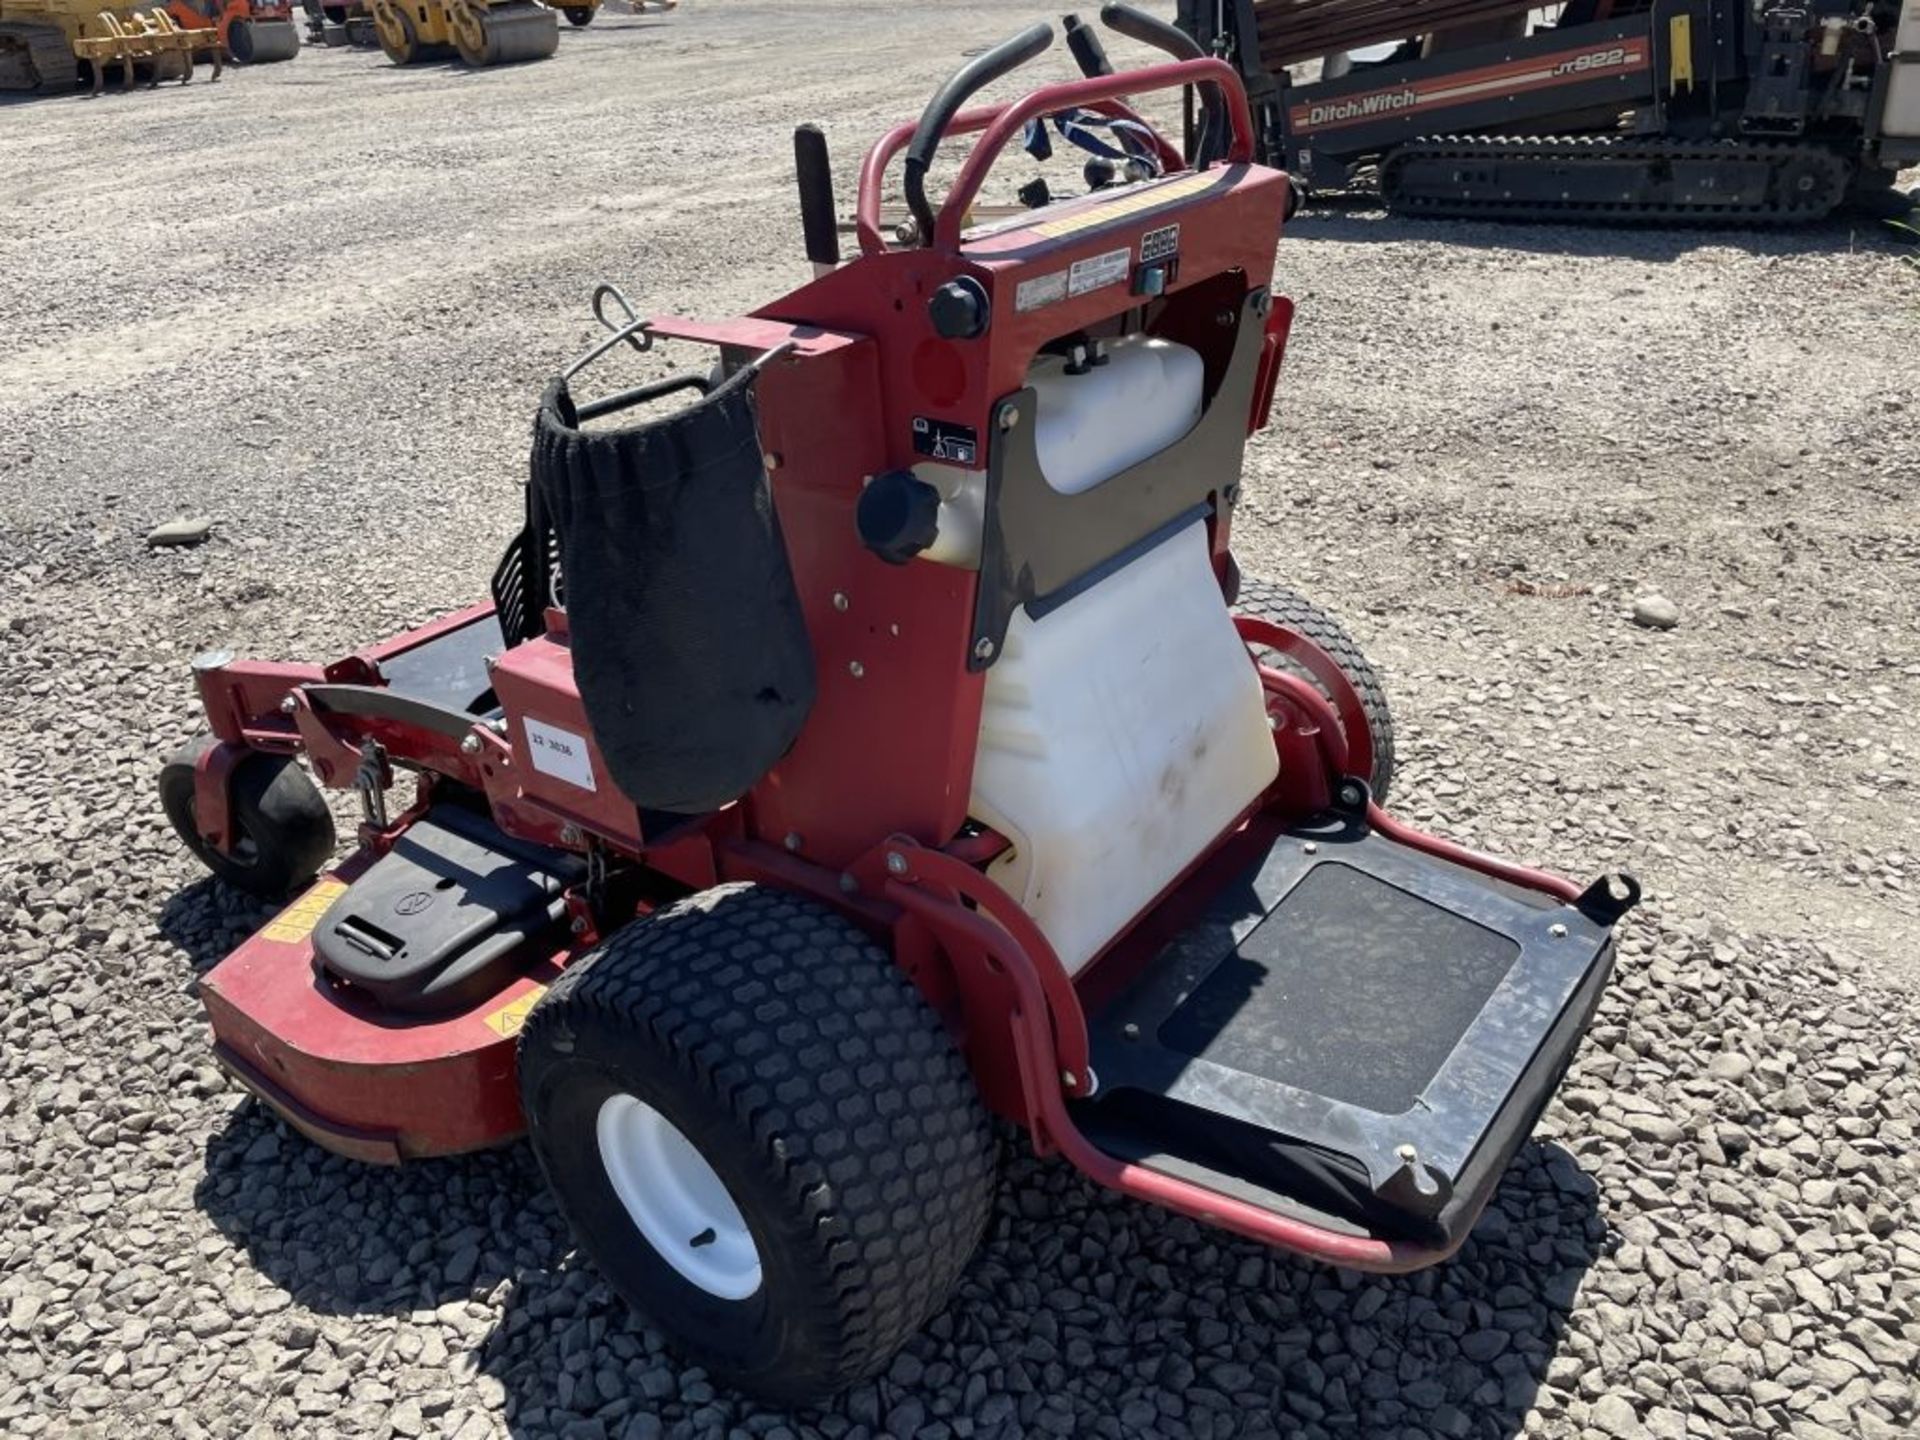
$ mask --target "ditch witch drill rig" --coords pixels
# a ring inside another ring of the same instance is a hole
[[[796,136],[811,282],[739,319],[639,318],[606,286],[594,306],[613,332],[550,383],[535,420],[525,522],[485,602],[321,666],[200,657],[196,679],[212,731],[164,767],[161,798],[182,839],[222,878],[267,893],[325,874],[200,982],[220,1064],[318,1145],[389,1164],[530,1138],[561,1209],[604,1274],[686,1353],[738,1386],[790,1403],[816,1400],[876,1369],[946,1298],[983,1233],[996,1180],[992,1114],[1102,1185],[1309,1258],[1384,1273],[1437,1264],[1459,1247],[1570,1061],[1611,969],[1613,926],[1639,894],[1624,875],[1582,887],[1421,834],[1386,812],[1392,725],[1373,670],[1329,617],[1282,586],[1240,579],[1228,547],[1246,437],[1265,424],[1293,309],[1272,283],[1288,178],[1254,162],[1255,131],[1236,72],[1208,57],[1042,87],[1014,102],[967,107],[974,93],[1049,47],[1041,24],[978,56],[868,152],[857,183],[857,255],[842,261],[822,135]],[[1066,119],[1127,134],[1130,179],[977,226],[967,219],[989,171],[1032,122]],[[604,355],[672,341],[718,347],[722,361],[588,400],[581,374]],[[1203,90],[1213,159],[1195,164],[1123,99],[1193,85]],[[359,845],[332,865],[332,824],[297,755],[324,784],[360,792]],[[881,187],[901,155],[913,237],[882,233]],[[1192,43],[1164,23],[1114,5],[1107,23],[1181,55]],[[978,137],[938,204],[926,184],[939,149]],[[684,404],[644,422],[612,418],[673,396]],[[387,798],[401,771],[416,781],[405,808]]]
[[[1313,187],[1342,188],[1371,173],[1389,210],[1412,215],[1614,222],[1783,224],[1817,220],[1849,198],[1904,208],[1887,190],[1900,169],[1920,162],[1920,0],[1570,0],[1547,21],[1532,23],[1526,0],[1181,0],[1180,24],[1214,54],[1229,57],[1250,90],[1265,159]],[[1321,78],[1295,84],[1288,67],[1321,61]]]

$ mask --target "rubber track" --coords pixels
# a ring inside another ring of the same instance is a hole
[[[63,31],[56,26],[26,22],[0,22],[0,91],[53,92],[76,87],[79,77],[78,62]]]
[[[824,1396],[876,1371],[944,1302],[987,1226],[996,1178],[994,1133],[968,1067],[937,1015],[889,955],[843,918],[811,902],[771,888],[735,883],[708,890],[621,929],[590,962],[570,967],[528,1019],[520,1044],[525,1057],[585,1009],[672,1055],[692,1085],[716,1097],[751,1131],[794,1214],[809,1216],[818,1248],[809,1268],[830,1279],[813,1298],[814,1334],[834,1337],[807,1380]]]
[[[1464,136],[1425,138],[1396,147],[1380,164],[1379,189],[1390,212],[1411,217],[1547,221],[1594,221],[1616,224],[1731,224],[1743,226],[1782,226],[1816,221],[1832,211],[1844,198],[1852,169],[1842,157],[1822,146],[1783,142],[1693,142],[1589,136],[1533,137],[1522,139]],[[1801,160],[1826,173],[1826,182],[1808,203],[1795,205],[1635,204],[1572,201],[1548,203],[1406,197],[1396,194],[1398,173],[1415,160],[1482,162],[1493,159],[1524,160],[1534,158],[1560,165],[1570,161],[1597,166],[1641,164],[1649,160],[1772,162],[1777,168]]]
[[[1234,613],[1267,620],[1304,635],[1331,656],[1359,695],[1373,743],[1374,761],[1370,784],[1376,799],[1386,799],[1395,766],[1394,726],[1386,693],[1373,666],[1346,630],[1328,612],[1290,588],[1268,580],[1247,576],[1242,578]],[[1278,666],[1311,681],[1310,674],[1278,657]]]

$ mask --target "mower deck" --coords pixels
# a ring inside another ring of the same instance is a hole
[[[1108,1153],[1286,1214],[1452,1249],[1464,1236],[1570,1060],[1612,965],[1608,926],[1547,895],[1506,885],[1389,839],[1356,816],[1335,816],[1278,834],[1249,858],[1244,849],[1206,911],[1088,1017],[1099,1094],[1073,1108],[1087,1136]]]
[[[426,1017],[386,1010],[316,973],[312,932],[368,864],[363,851],[320,880],[200,980],[200,994],[215,1036],[214,1056],[223,1069],[321,1147],[365,1162],[385,1164],[468,1151],[511,1141],[524,1130],[515,1082],[514,1039],[525,1016],[566,964],[566,951],[523,967],[501,986],[468,1006]]]

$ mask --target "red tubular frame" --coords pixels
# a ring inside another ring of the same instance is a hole
[[[1051,1033],[1059,1018],[1032,958],[1010,934],[976,913],[933,894],[923,886],[950,881],[958,861],[901,840],[890,849],[904,858],[905,867],[891,874],[884,891],[888,899],[929,925],[952,953],[953,941],[984,951],[1014,989],[1016,1002],[1008,1016],[1008,1030],[1026,1109],[1025,1119],[1037,1154],[1057,1152],[1096,1183],[1261,1242],[1326,1263],[1378,1273],[1401,1273],[1443,1261],[1452,1250],[1352,1235],[1277,1214],[1106,1154],[1081,1134],[1066,1107],[1065,1094],[1087,1084],[1082,1078],[1069,1087]],[[1072,1008],[1084,1027],[1076,996]]]
[[[1249,105],[1238,76],[1224,61],[1211,58],[1171,63],[1043,87],[1008,105],[997,108],[992,124],[964,161],[936,218],[933,248],[957,252],[964,218],[988,172],[1004,147],[1031,119],[1060,110],[1120,101],[1124,96],[1189,85],[1214,84],[1220,89],[1233,125],[1234,143],[1226,159],[1240,165],[1253,160],[1254,136]],[[1167,144],[1154,132],[1163,149]]]
[[[915,122],[903,122],[885,133],[868,151],[861,166],[857,191],[855,223],[856,233],[863,255],[886,254],[887,243],[879,228],[881,198],[887,166],[906,147],[916,128]],[[1185,166],[1181,153],[1130,107],[1117,98],[1088,106],[1099,113],[1140,123],[1151,136],[1163,165],[1176,169]],[[985,131],[1008,107],[1001,105],[970,108],[959,113],[943,133],[943,137]]]
[[[1510,884],[1545,893],[1572,905],[1583,893],[1579,886],[1554,874],[1489,856],[1407,826],[1370,799],[1366,810],[1369,825],[1389,839],[1426,854]],[[1344,757],[1346,748],[1340,716],[1322,693],[1298,677],[1262,667],[1262,676],[1269,689],[1282,691],[1289,702],[1307,713],[1318,725],[1320,735],[1326,739],[1330,767],[1337,776],[1355,773],[1334,756]],[[1343,689],[1351,696],[1353,692],[1343,676],[1337,676],[1336,691]],[[1317,650],[1301,637],[1301,643]]]

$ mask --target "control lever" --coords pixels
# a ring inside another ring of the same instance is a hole
[[[1063,17],[1062,25],[1069,49],[1082,73],[1087,79],[1114,74],[1113,67],[1095,30],[1084,23],[1073,13]]]
[[[1045,51],[1053,43],[1053,28],[1042,21],[972,59],[945,82],[924,109],[908,146],[904,162],[903,188],[908,207],[914,218],[921,244],[932,245],[936,216],[925,194],[925,177],[943,135],[968,98],[979,90]]]
[[[1206,59],[1208,54],[1198,42],[1172,24],[1127,5],[1110,1],[1101,7],[1100,18],[1107,27],[1122,35],[1163,51],[1177,60]],[[1203,87],[1201,127],[1186,158],[1190,166],[1197,170],[1212,162],[1223,150],[1227,129],[1224,99],[1216,85]]]
[[[817,125],[803,124],[794,131],[795,159],[805,251],[818,276],[829,272],[840,263],[839,241],[835,216],[830,162],[824,133]]]

